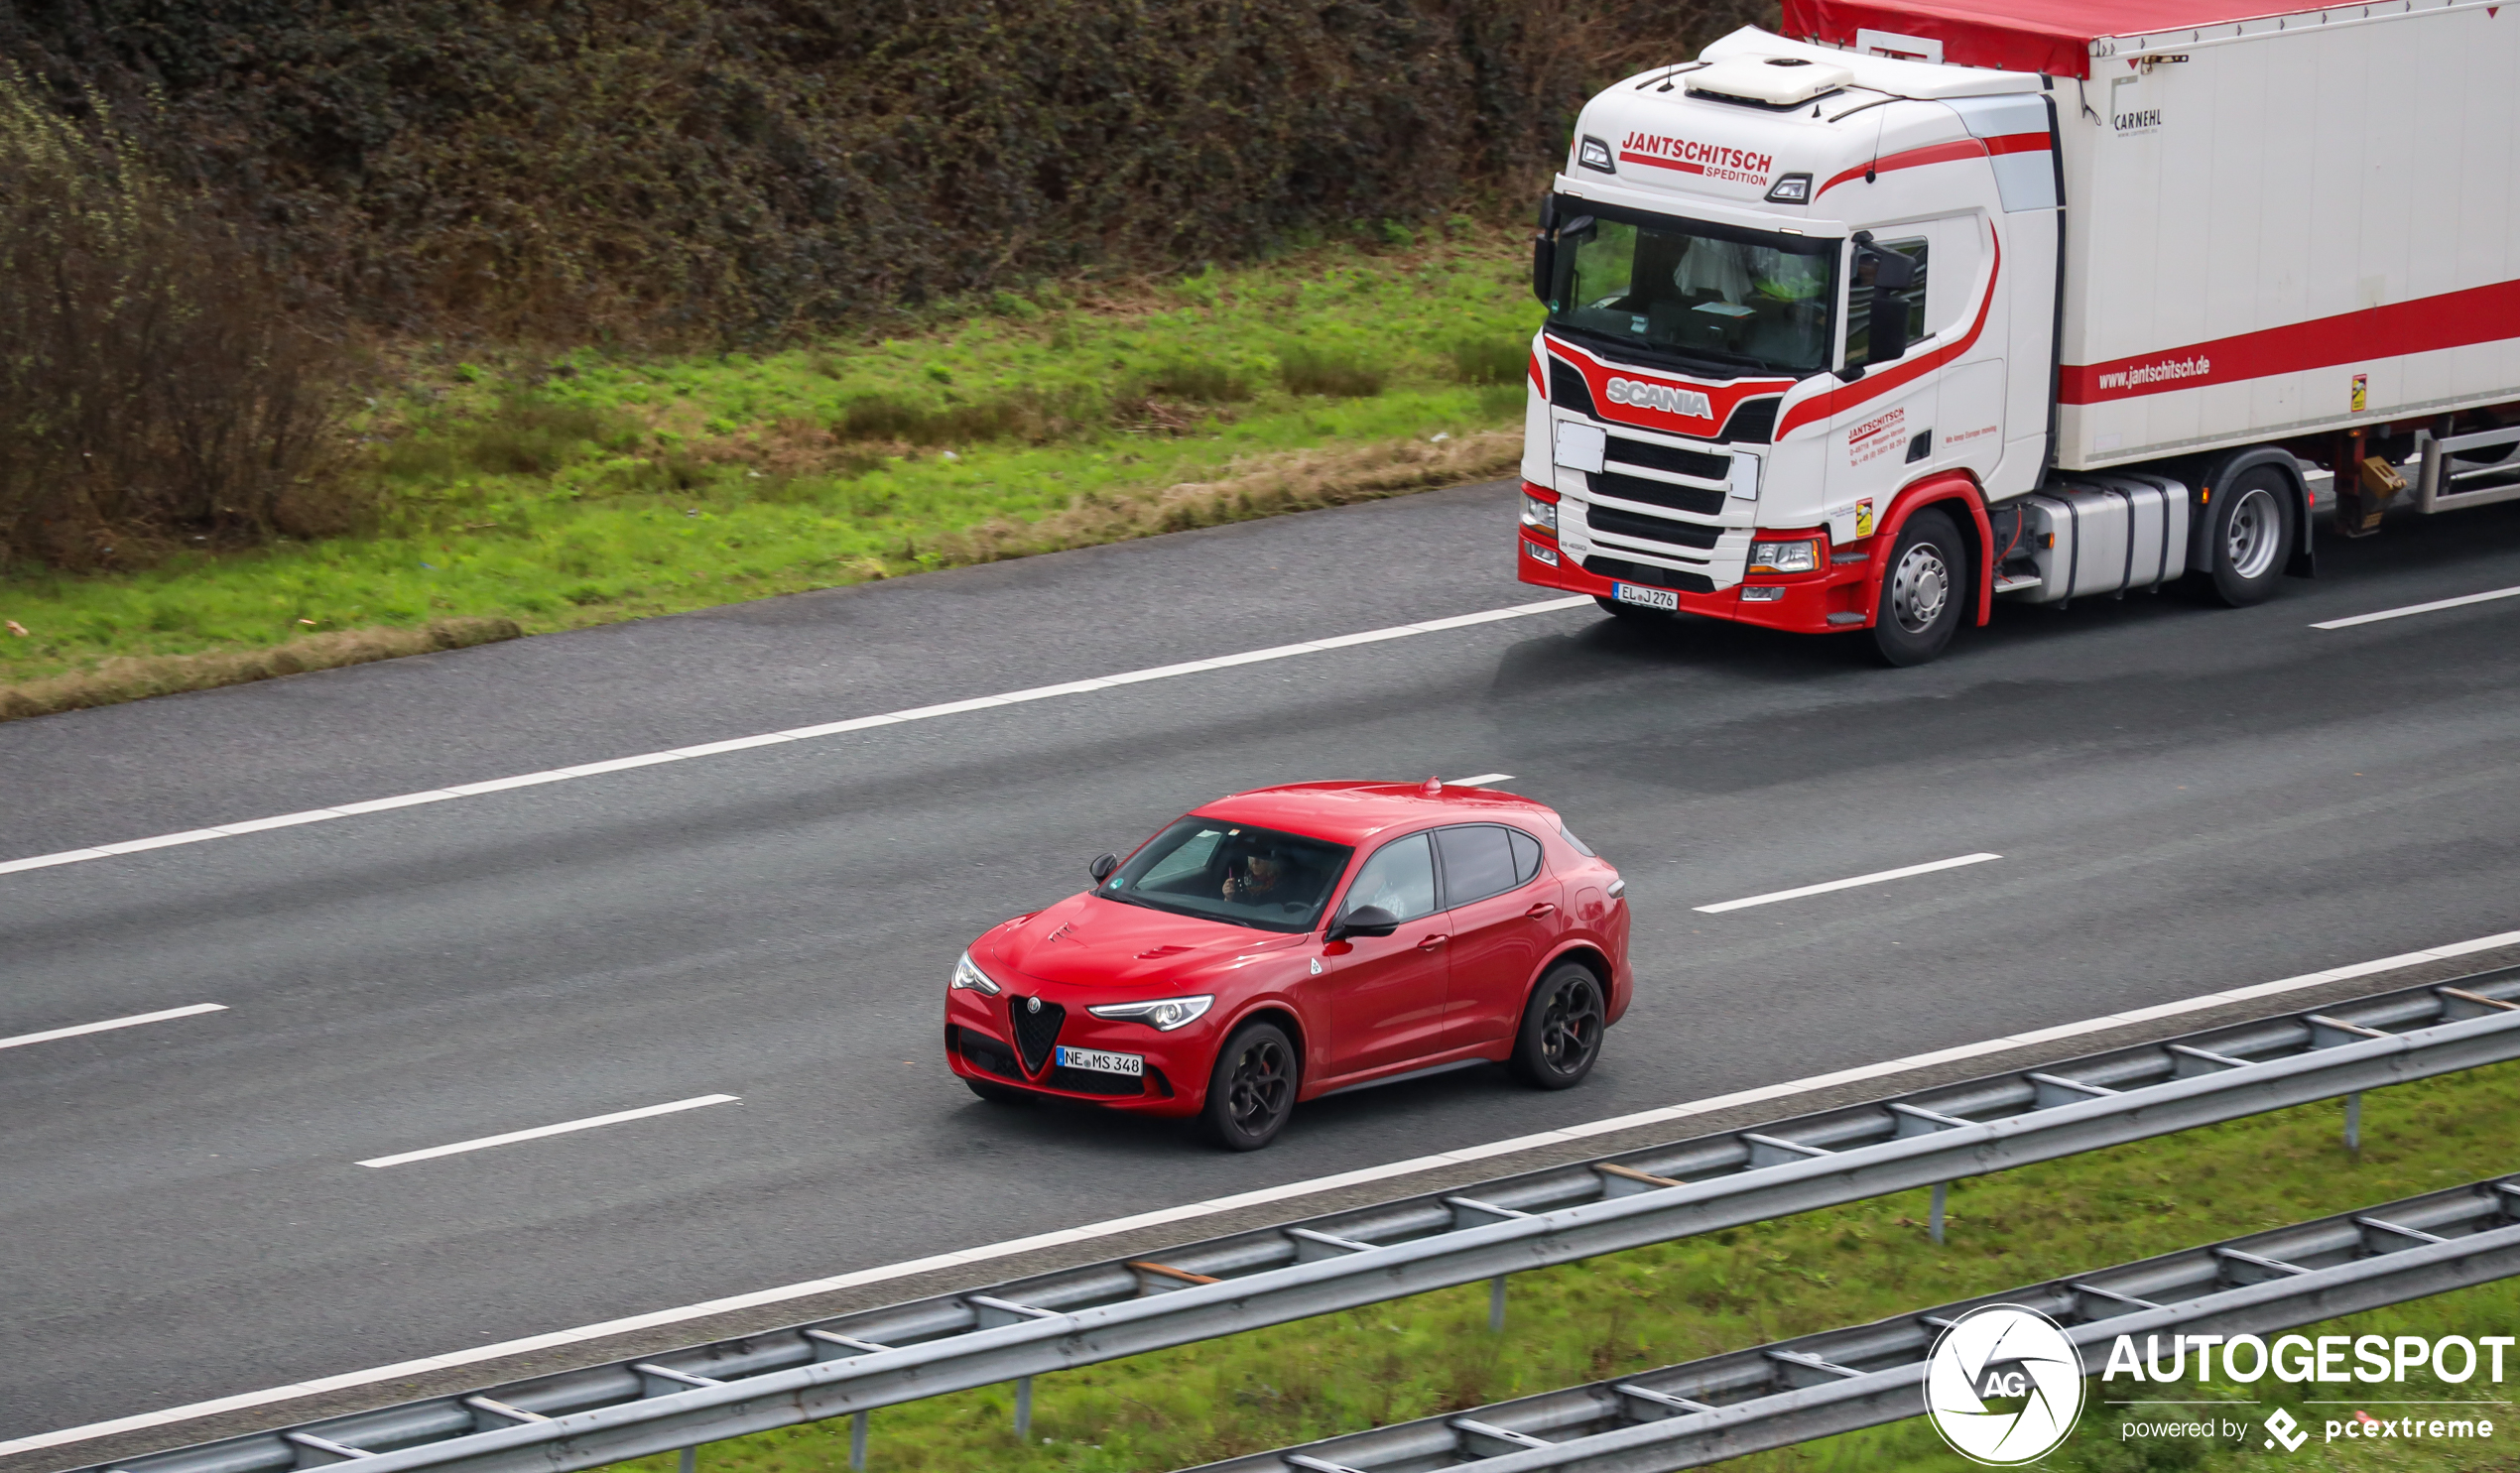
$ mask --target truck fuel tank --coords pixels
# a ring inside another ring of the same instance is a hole
[[[2025,544],[2036,572],[2036,586],[2016,577],[1996,585],[2023,602],[2048,602],[2156,586],[2186,572],[2190,541],[2192,490],[2179,481],[2145,472],[2079,473],[2053,480],[2022,499]]]

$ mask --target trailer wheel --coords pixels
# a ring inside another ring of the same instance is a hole
[[[2245,469],[2228,484],[2214,488],[2207,539],[2208,573],[2214,594],[2230,607],[2247,607],[2272,597],[2297,535],[2295,500],[2291,486],[2282,472],[2269,464]]]
[[[1971,601],[1966,547],[1951,518],[1941,510],[1929,509],[1917,513],[1904,524],[1888,559],[1872,634],[1880,658],[1893,667],[1919,666],[1940,656],[1951,642]]]

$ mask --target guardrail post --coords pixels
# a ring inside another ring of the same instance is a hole
[[[1929,1224],[1931,1241],[1938,1246],[1945,1244],[1949,1182],[1938,1182],[1933,1185]]]
[[[2344,1126],[2344,1144],[2349,1151],[2358,1153],[2360,1148],[2361,1094],[2357,1091],[2347,1096],[2345,1103]]]
[[[1492,1333],[1501,1333],[1505,1323],[1508,1275],[1497,1275],[1491,1281],[1491,1288],[1489,1311],[1489,1328]]]
[[[1029,1375],[1019,1379],[1016,1385],[1015,1417],[1015,1430],[1019,1440],[1029,1440],[1031,1430],[1033,1404],[1033,1378]]]
[[[679,1473],[695,1473],[696,1461],[696,1444],[680,1449],[679,1464]]]
[[[851,1473],[863,1473],[867,1465],[868,1412],[861,1411],[851,1414],[850,1443],[850,1465]]]

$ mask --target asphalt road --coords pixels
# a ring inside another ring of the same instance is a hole
[[[2311,622],[2520,583],[2520,508],[2499,508],[2323,545],[2327,575],[2246,612],[2147,594],[2061,610],[2007,608],[1935,667],[1879,670],[1858,647],[1687,622],[1643,629],[1577,609],[395,811],[0,877],[0,1039],[200,1002],[228,1011],[0,1050],[0,1440],[1303,1178],[2509,929],[2520,924],[2520,598],[2327,633]],[[1510,571],[1511,486],[1493,485],[0,726],[0,860],[1530,602]],[[1285,780],[1488,774],[1551,804],[1630,877],[1641,992],[1584,1088],[1543,1096],[1481,1070],[1308,1106],[1271,1151],[1229,1158],[1159,1122],[977,1103],[943,1069],[936,1035],[945,969],[976,930],[1082,886],[1084,864],[1218,793]],[[739,1101],[384,1169],[361,1160],[715,1092]],[[1978,851],[2002,860],[1718,916],[1695,906]]]

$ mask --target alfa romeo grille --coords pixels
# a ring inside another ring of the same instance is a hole
[[[1061,1005],[1038,998],[1026,998],[1009,995],[1008,1002],[1012,1028],[1028,1072],[1039,1073],[1050,1056],[1065,1018],[1065,1010]]]

